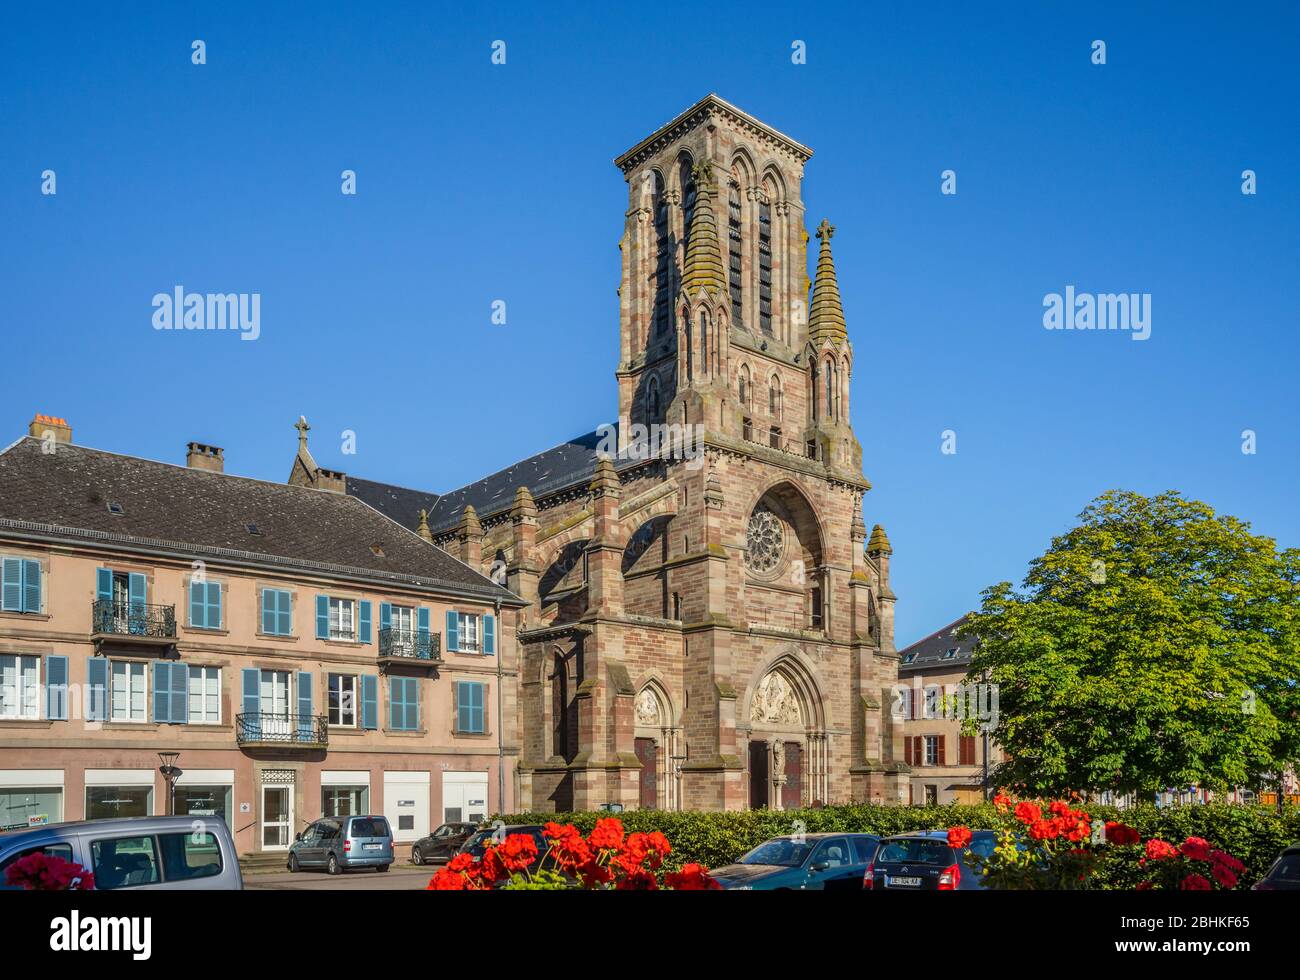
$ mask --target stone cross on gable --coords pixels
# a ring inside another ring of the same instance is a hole
[[[817,229],[816,236],[820,239],[827,241],[834,235],[835,229],[827,219],[823,219]]]
[[[300,416],[299,421],[293,426],[298,430],[300,445],[305,446],[307,441],[307,432],[311,429],[304,416]]]

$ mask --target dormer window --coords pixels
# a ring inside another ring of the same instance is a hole
[[[914,653],[909,653],[904,655],[902,659],[902,663],[906,665],[911,664],[915,660],[916,654]]]

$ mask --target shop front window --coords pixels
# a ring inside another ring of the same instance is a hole
[[[342,817],[354,815],[365,815],[368,811],[368,788],[363,786],[332,786],[322,788],[322,814],[326,817]]]
[[[87,787],[86,819],[146,816],[152,815],[153,809],[152,805],[153,789],[149,787]]]
[[[0,788],[0,831],[25,828],[59,822],[63,820],[62,788]]]

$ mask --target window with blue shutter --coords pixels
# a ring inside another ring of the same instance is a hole
[[[390,727],[396,730],[417,731],[419,727],[418,682],[416,678],[392,677],[390,681]]]
[[[86,711],[87,721],[105,721],[107,717],[108,698],[107,696],[109,664],[106,657],[95,657],[88,660],[88,685]]]
[[[316,639],[329,640],[329,596],[317,594],[316,599]]]
[[[483,652],[486,656],[495,654],[495,619],[493,615],[488,614],[483,616]]]
[[[457,731],[470,734],[485,734],[484,685],[478,682],[463,682],[457,682]]]
[[[244,668],[242,672],[243,733],[248,737],[255,738],[260,736],[260,713],[261,709],[260,694],[260,671],[255,668]]]
[[[417,610],[417,633],[420,645],[418,649],[427,650],[430,636],[430,610],[426,607],[419,607]]]
[[[5,557],[0,564],[0,609],[7,611],[33,613],[41,613],[41,566],[38,560]]]
[[[179,724],[188,724],[188,690],[189,668],[187,664],[157,661],[153,665],[153,721],[160,723]]]
[[[68,720],[67,702],[68,660],[66,656],[49,655],[45,659],[45,672],[47,691],[46,717],[50,720]]]
[[[360,643],[369,644],[372,640],[372,603],[368,600],[361,600],[359,604],[358,625],[358,638]]]
[[[446,627],[447,649],[450,651],[459,651],[459,623],[458,614],[454,611],[449,610],[446,615]]]
[[[190,626],[195,628],[220,629],[222,625],[221,601],[222,597],[220,583],[191,579],[189,591]]]
[[[378,728],[378,679],[376,675],[361,675],[361,728],[373,730]]]
[[[262,632],[267,635],[280,636],[290,636],[292,631],[291,612],[291,593],[286,590],[263,588],[262,593],[262,612],[261,616]]]
[[[297,673],[298,693],[298,735],[301,740],[310,740],[313,732],[312,676],[309,672],[302,671]]]

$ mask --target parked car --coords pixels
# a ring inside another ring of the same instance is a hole
[[[475,858],[481,858],[493,840],[502,841],[510,835],[523,834],[531,836],[538,850],[538,859],[530,866],[529,871],[536,871],[543,868],[554,871],[559,871],[547,857],[549,849],[549,839],[543,836],[543,825],[507,825],[496,827],[489,826],[479,829],[467,839],[458,852],[469,854]],[[577,883],[574,876],[559,870],[560,875],[572,885]],[[505,881],[497,882],[496,887],[500,887]]]
[[[543,825],[508,825],[499,827],[488,826],[477,830],[464,842],[456,853],[467,853],[476,858],[481,858],[488,845],[492,843],[495,834],[497,840],[503,840],[508,836],[516,834],[527,834],[535,840],[539,855],[539,859],[547,854],[549,847],[549,840],[543,836]]]
[[[711,870],[709,874],[727,890],[862,890],[865,870],[875,854],[881,839],[875,835],[852,833],[814,833],[805,835],[776,837],[759,845],[745,854],[735,863]]]
[[[223,818],[197,823],[194,816],[163,817],[112,818],[50,824],[29,829],[0,833],[0,888],[5,888],[4,871],[18,859],[34,853],[53,855],[75,863],[93,872],[96,890],[125,889],[242,890],[243,882],[232,835]]]
[[[1300,890],[1300,843],[1285,848],[1261,880],[1253,886],[1251,890]]]
[[[948,846],[946,831],[919,831],[892,836],[881,840],[879,848],[864,874],[863,889],[875,891],[900,890],[980,890],[985,887],[980,873],[965,862],[964,854]],[[969,849],[982,858],[987,858],[997,846],[998,833],[990,830],[974,830]]]
[[[412,843],[411,862],[417,865],[447,861],[454,855],[471,835],[478,829],[478,825],[473,823],[456,822],[442,824],[432,833]]]
[[[372,867],[381,872],[386,872],[394,859],[392,833],[385,817],[374,815],[355,815],[320,819],[309,826],[304,832],[298,834],[288,853],[288,869],[293,872],[312,867],[322,867],[330,874],[337,874],[346,869]]]

